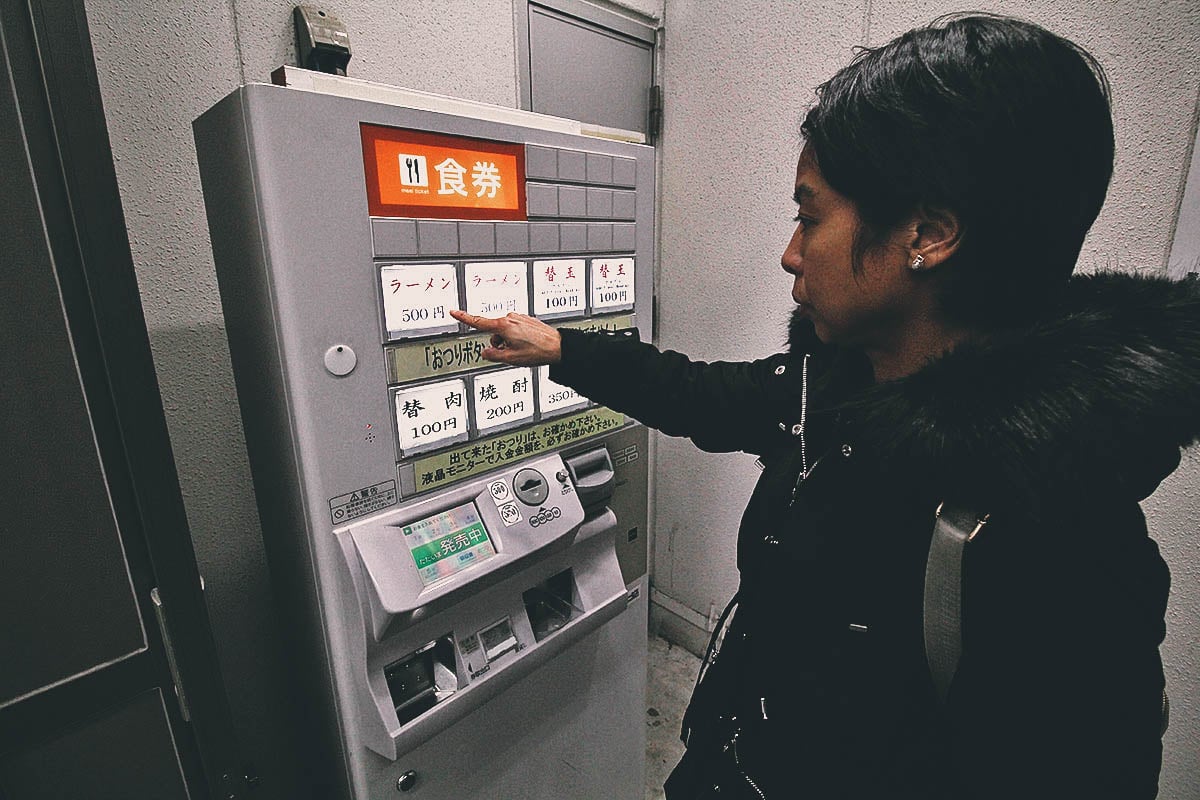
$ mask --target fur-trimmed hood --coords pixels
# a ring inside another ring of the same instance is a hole
[[[1073,276],[1061,306],[1035,324],[962,345],[911,376],[871,387],[839,403],[836,409],[851,428],[851,435],[888,469],[926,482],[942,496],[983,509],[1016,503],[1035,508],[1045,492],[1109,491],[1142,500],[1180,463],[1180,449],[1200,438],[1200,282],[1112,273]],[[794,315],[790,330],[791,347],[844,363],[855,358],[817,343],[809,321]]]

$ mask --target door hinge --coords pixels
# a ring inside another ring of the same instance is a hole
[[[662,87],[658,85],[649,87],[649,115],[647,129],[647,136],[649,144],[655,144],[661,133],[663,118],[663,96]]]
[[[173,684],[178,701],[182,718],[186,722],[190,722],[190,712],[186,696],[181,679],[176,657],[169,631],[164,608],[158,588],[151,588],[150,596],[163,643]]]

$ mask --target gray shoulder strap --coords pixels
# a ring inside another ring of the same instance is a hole
[[[963,508],[944,504],[939,508],[929,549],[924,588],[924,634],[925,654],[939,701],[943,706],[946,702],[962,651],[962,583],[963,557],[966,544],[982,524],[974,513]]]

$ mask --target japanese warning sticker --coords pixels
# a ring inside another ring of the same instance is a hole
[[[396,481],[390,480],[335,497],[329,501],[331,520],[334,525],[339,525],[396,504],[398,500]]]

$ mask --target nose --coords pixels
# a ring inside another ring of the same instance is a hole
[[[791,237],[781,256],[780,263],[784,271],[797,276],[800,274],[802,262],[800,245],[802,233],[802,226],[798,225]]]

